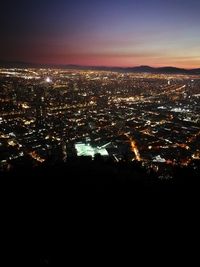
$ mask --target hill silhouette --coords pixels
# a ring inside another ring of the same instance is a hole
[[[193,69],[189,69],[179,68],[171,66],[158,67],[154,67],[142,65],[143,66],[123,67],[118,67],[96,66],[92,66],[72,65],[68,65],[62,64],[58,65],[54,64],[43,64],[27,62],[17,61],[8,61],[0,60],[0,67],[3,68],[50,68],[71,69],[89,70],[104,71],[108,71],[134,73],[142,73],[163,74],[177,74],[196,75],[200,75],[200,68]]]
[[[132,238],[132,245],[136,246],[135,255],[136,251],[145,252],[144,246],[141,250],[140,241],[158,237],[159,227],[163,227],[166,232],[177,223],[184,223],[183,218],[195,209],[199,192],[199,175],[200,165],[198,160],[187,167],[175,167],[173,173],[173,179],[167,180],[159,180],[154,172],[147,170],[138,162],[126,162],[116,163],[97,156],[93,162],[90,158],[76,158],[69,160],[65,163],[58,162],[53,165],[48,163],[37,167],[18,165],[10,172],[1,173],[1,195],[4,201],[4,210],[3,217],[9,230],[6,236],[8,251],[7,253],[12,254],[11,262],[30,263],[36,262],[42,264],[65,264],[72,260],[78,264],[78,258],[81,258],[82,262],[104,262],[106,257],[115,257],[117,261],[124,258],[124,253],[130,256],[129,252],[130,247],[126,239]],[[164,227],[171,225],[169,229]],[[111,252],[110,246],[115,252]]]

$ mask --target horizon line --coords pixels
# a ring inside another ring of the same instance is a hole
[[[115,68],[120,68],[124,69],[129,68],[144,67],[159,68],[174,68],[186,70],[192,70],[199,69],[200,67],[192,67],[188,68],[186,67],[182,67],[170,65],[163,65],[155,66],[146,64],[125,66],[115,65],[117,66],[111,65],[93,65],[85,64],[67,63],[46,63],[32,62],[17,60],[1,60],[0,58],[0,65],[3,64],[22,64],[26,65],[30,64],[35,65],[41,65],[58,66],[67,66],[86,67],[96,67]]]

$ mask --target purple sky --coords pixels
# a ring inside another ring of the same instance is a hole
[[[5,0],[1,1],[0,18],[0,60],[23,61],[41,63],[95,65],[118,66],[129,66],[142,65],[163,66],[170,65],[189,68],[200,67],[200,0],[194,0],[76,0],[36,0],[32,1],[18,0]]]

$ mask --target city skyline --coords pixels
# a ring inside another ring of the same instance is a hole
[[[154,67],[165,66],[170,66],[186,68],[198,68],[200,65],[200,38],[197,33],[200,20],[198,12],[200,5],[199,1],[194,0],[189,2],[185,0],[165,1],[152,0],[132,1],[128,0],[122,1],[97,1],[78,1],[64,0],[56,1],[26,1],[22,0],[15,2],[11,1],[3,2],[1,9],[1,28],[0,59],[8,61],[20,61],[31,62],[39,64],[68,64],[100,66],[115,66],[128,67],[140,65],[150,65]]]

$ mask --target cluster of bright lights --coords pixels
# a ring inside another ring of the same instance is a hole
[[[46,80],[47,83],[51,83],[52,81],[50,77],[47,77]]]

